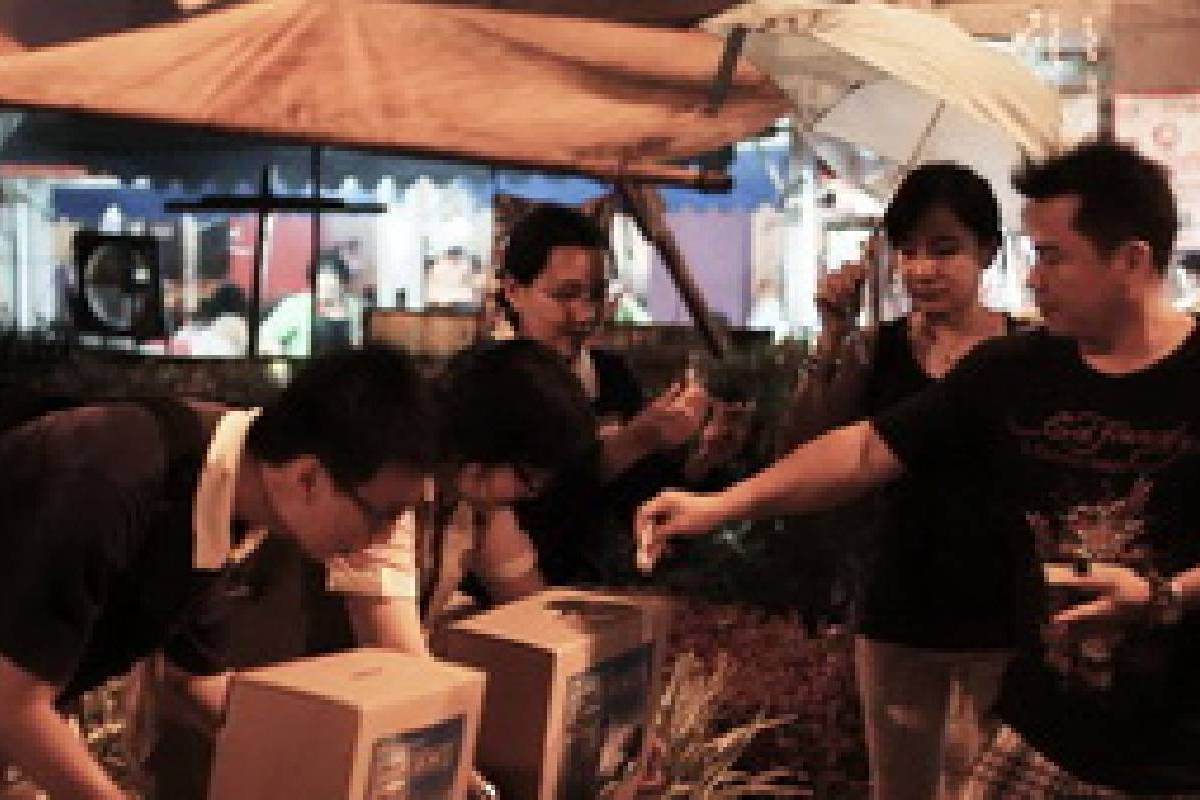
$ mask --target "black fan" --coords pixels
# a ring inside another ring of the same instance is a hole
[[[165,331],[159,264],[159,244],[153,236],[119,235],[82,231],[75,235],[73,243],[77,273],[77,290],[74,300],[76,329],[80,331],[147,339],[162,336]]]

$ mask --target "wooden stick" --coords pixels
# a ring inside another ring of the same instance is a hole
[[[715,357],[723,357],[731,349],[727,330],[711,312],[665,219],[665,206],[656,188],[650,185],[618,182],[616,189],[626,212],[630,214],[643,234],[655,247],[663,258],[664,264],[708,349]]]

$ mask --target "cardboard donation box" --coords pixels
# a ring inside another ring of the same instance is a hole
[[[485,670],[488,676],[476,763],[477,769],[497,786],[501,798],[508,800],[597,800],[607,786],[625,780],[640,766],[656,701],[669,615],[665,601],[559,589],[544,592],[454,624],[444,636],[444,657]]]
[[[231,690],[227,719],[217,741],[209,794],[212,800],[463,800],[477,732],[485,679],[482,673],[466,667],[378,649],[361,649],[327,656],[298,660],[235,675]]]

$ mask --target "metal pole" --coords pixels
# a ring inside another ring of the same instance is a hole
[[[311,213],[309,283],[310,293],[310,310],[309,329],[310,355],[317,355],[312,350],[316,339],[315,335],[318,312],[317,283],[318,262],[321,249],[321,222],[322,216],[320,207],[322,174],[322,146],[316,145],[311,148],[311,196],[314,202]]]
[[[1100,48],[1100,57],[1096,65],[1097,81],[1097,133],[1101,138],[1110,139],[1114,138],[1116,134],[1115,129],[1115,48],[1109,43]]]
[[[255,241],[252,275],[250,315],[249,340],[249,354],[251,358],[259,356],[259,332],[261,320],[262,292],[262,274],[265,252],[265,244],[269,198],[270,167],[264,164],[260,180],[260,196],[264,198],[263,206],[257,210],[257,233]]]

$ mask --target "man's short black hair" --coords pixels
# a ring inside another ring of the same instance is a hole
[[[408,466],[424,472],[436,459],[436,422],[428,393],[412,359],[402,351],[376,346],[355,350],[342,350],[311,359],[274,401],[268,404],[252,425],[247,440],[248,450],[257,458],[275,465],[305,454],[316,456],[336,483],[347,488],[365,483],[386,466]]]
[[[898,248],[933,208],[943,208],[951,212],[981,243],[990,247],[993,256],[1001,241],[1001,218],[999,206],[992,188],[986,180],[969,168],[959,164],[946,162],[934,162],[921,165],[907,174],[896,191],[885,212],[884,225],[889,244]]]
[[[442,447],[446,458],[461,464],[476,463],[492,466],[509,465],[555,472],[594,452],[596,444],[596,421],[580,383],[560,355],[532,340],[518,339],[477,345],[457,354],[449,363],[438,381],[438,397],[443,429]]]
[[[521,285],[530,285],[545,269],[551,249],[558,247],[578,247],[607,252],[609,244],[605,231],[594,221],[576,209],[554,204],[539,204],[524,215],[513,227],[504,248],[503,273]]]
[[[1178,210],[1165,167],[1142,154],[1129,144],[1103,139],[1086,141],[1069,151],[1038,163],[1026,165],[1013,176],[1014,187],[1026,198],[1040,200],[1075,195],[1081,199],[1073,223],[1074,229],[1093,243],[1102,254],[1111,255],[1119,245],[1139,239],[1150,244],[1155,266],[1164,274],[1169,263],[1179,224]]]

